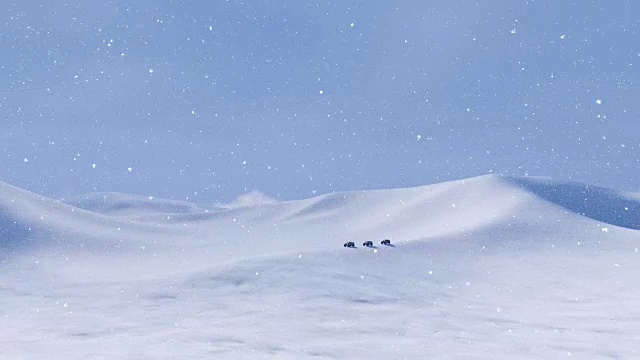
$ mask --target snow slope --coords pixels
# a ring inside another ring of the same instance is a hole
[[[0,358],[38,359],[53,354],[61,358],[229,358],[233,359],[280,358],[481,359],[576,358],[603,359],[640,357],[640,253],[640,200],[638,195],[548,179],[486,176],[414,188],[326,194],[315,198],[281,203],[254,194],[230,206],[209,206],[123,194],[92,194],[64,202],[47,199],[0,182],[0,319]],[[345,241],[356,241],[357,249],[342,248]],[[392,238],[393,246],[378,245],[383,238]],[[374,248],[361,247],[364,240],[374,240]]]

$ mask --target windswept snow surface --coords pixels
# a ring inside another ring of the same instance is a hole
[[[377,358],[382,359],[525,359],[538,358],[619,359],[640,358],[640,202],[638,195],[547,179],[485,176],[415,188],[329,194],[301,201],[277,202],[254,194],[231,207],[201,205],[123,194],[92,194],[65,202],[48,199],[0,182],[0,359],[85,358],[154,359],[158,358],[301,359]],[[361,247],[364,240],[374,240],[374,248]],[[343,248],[345,241],[355,241],[356,249]],[[384,238],[392,239],[392,246],[379,245]]]

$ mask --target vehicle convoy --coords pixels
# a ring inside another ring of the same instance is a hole
[[[386,245],[391,247],[395,247],[391,244],[391,240],[389,239],[385,239],[381,241],[381,245]],[[369,240],[364,242],[363,242],[362,246],[367,247],[374,247],[374,245],[373,241]],[[353,248],[355,248],[355,244],[353,241],[349,241],[343,244],[344,247]]]

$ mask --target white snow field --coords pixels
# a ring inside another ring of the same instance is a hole
[[[640,359],[640,196],[576,183],[559,182],[548,179],[484,176],[475,178],[407,189],[336,193],[299,201],[279,202],[254,194],[231,206],[206,206],[177,201],[110,193],[91,194],[64,202],[46,198],[0,182],[0,359],[309,359]],[[345,241],[355,241],[356,249],[342,247]],[[375,242],[371,249],[361,246],[367,239]],[[384,238],[392,239],[392,246],[379,245]]]

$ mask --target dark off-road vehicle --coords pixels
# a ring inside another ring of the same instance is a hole
[[[390,245],[391,243],[392,242],[388,239],[384,239],[386,240],[382,240],[381,243],[383,245]]]
[[[344,245],[344,247],[348,247],[353,248],[355,247],[355,243],[351,241],[347,242]]]
[[[373,246],[373,242],[371,241],[366,241],[362,244],[364,245],[362,246],[369,247]]]

